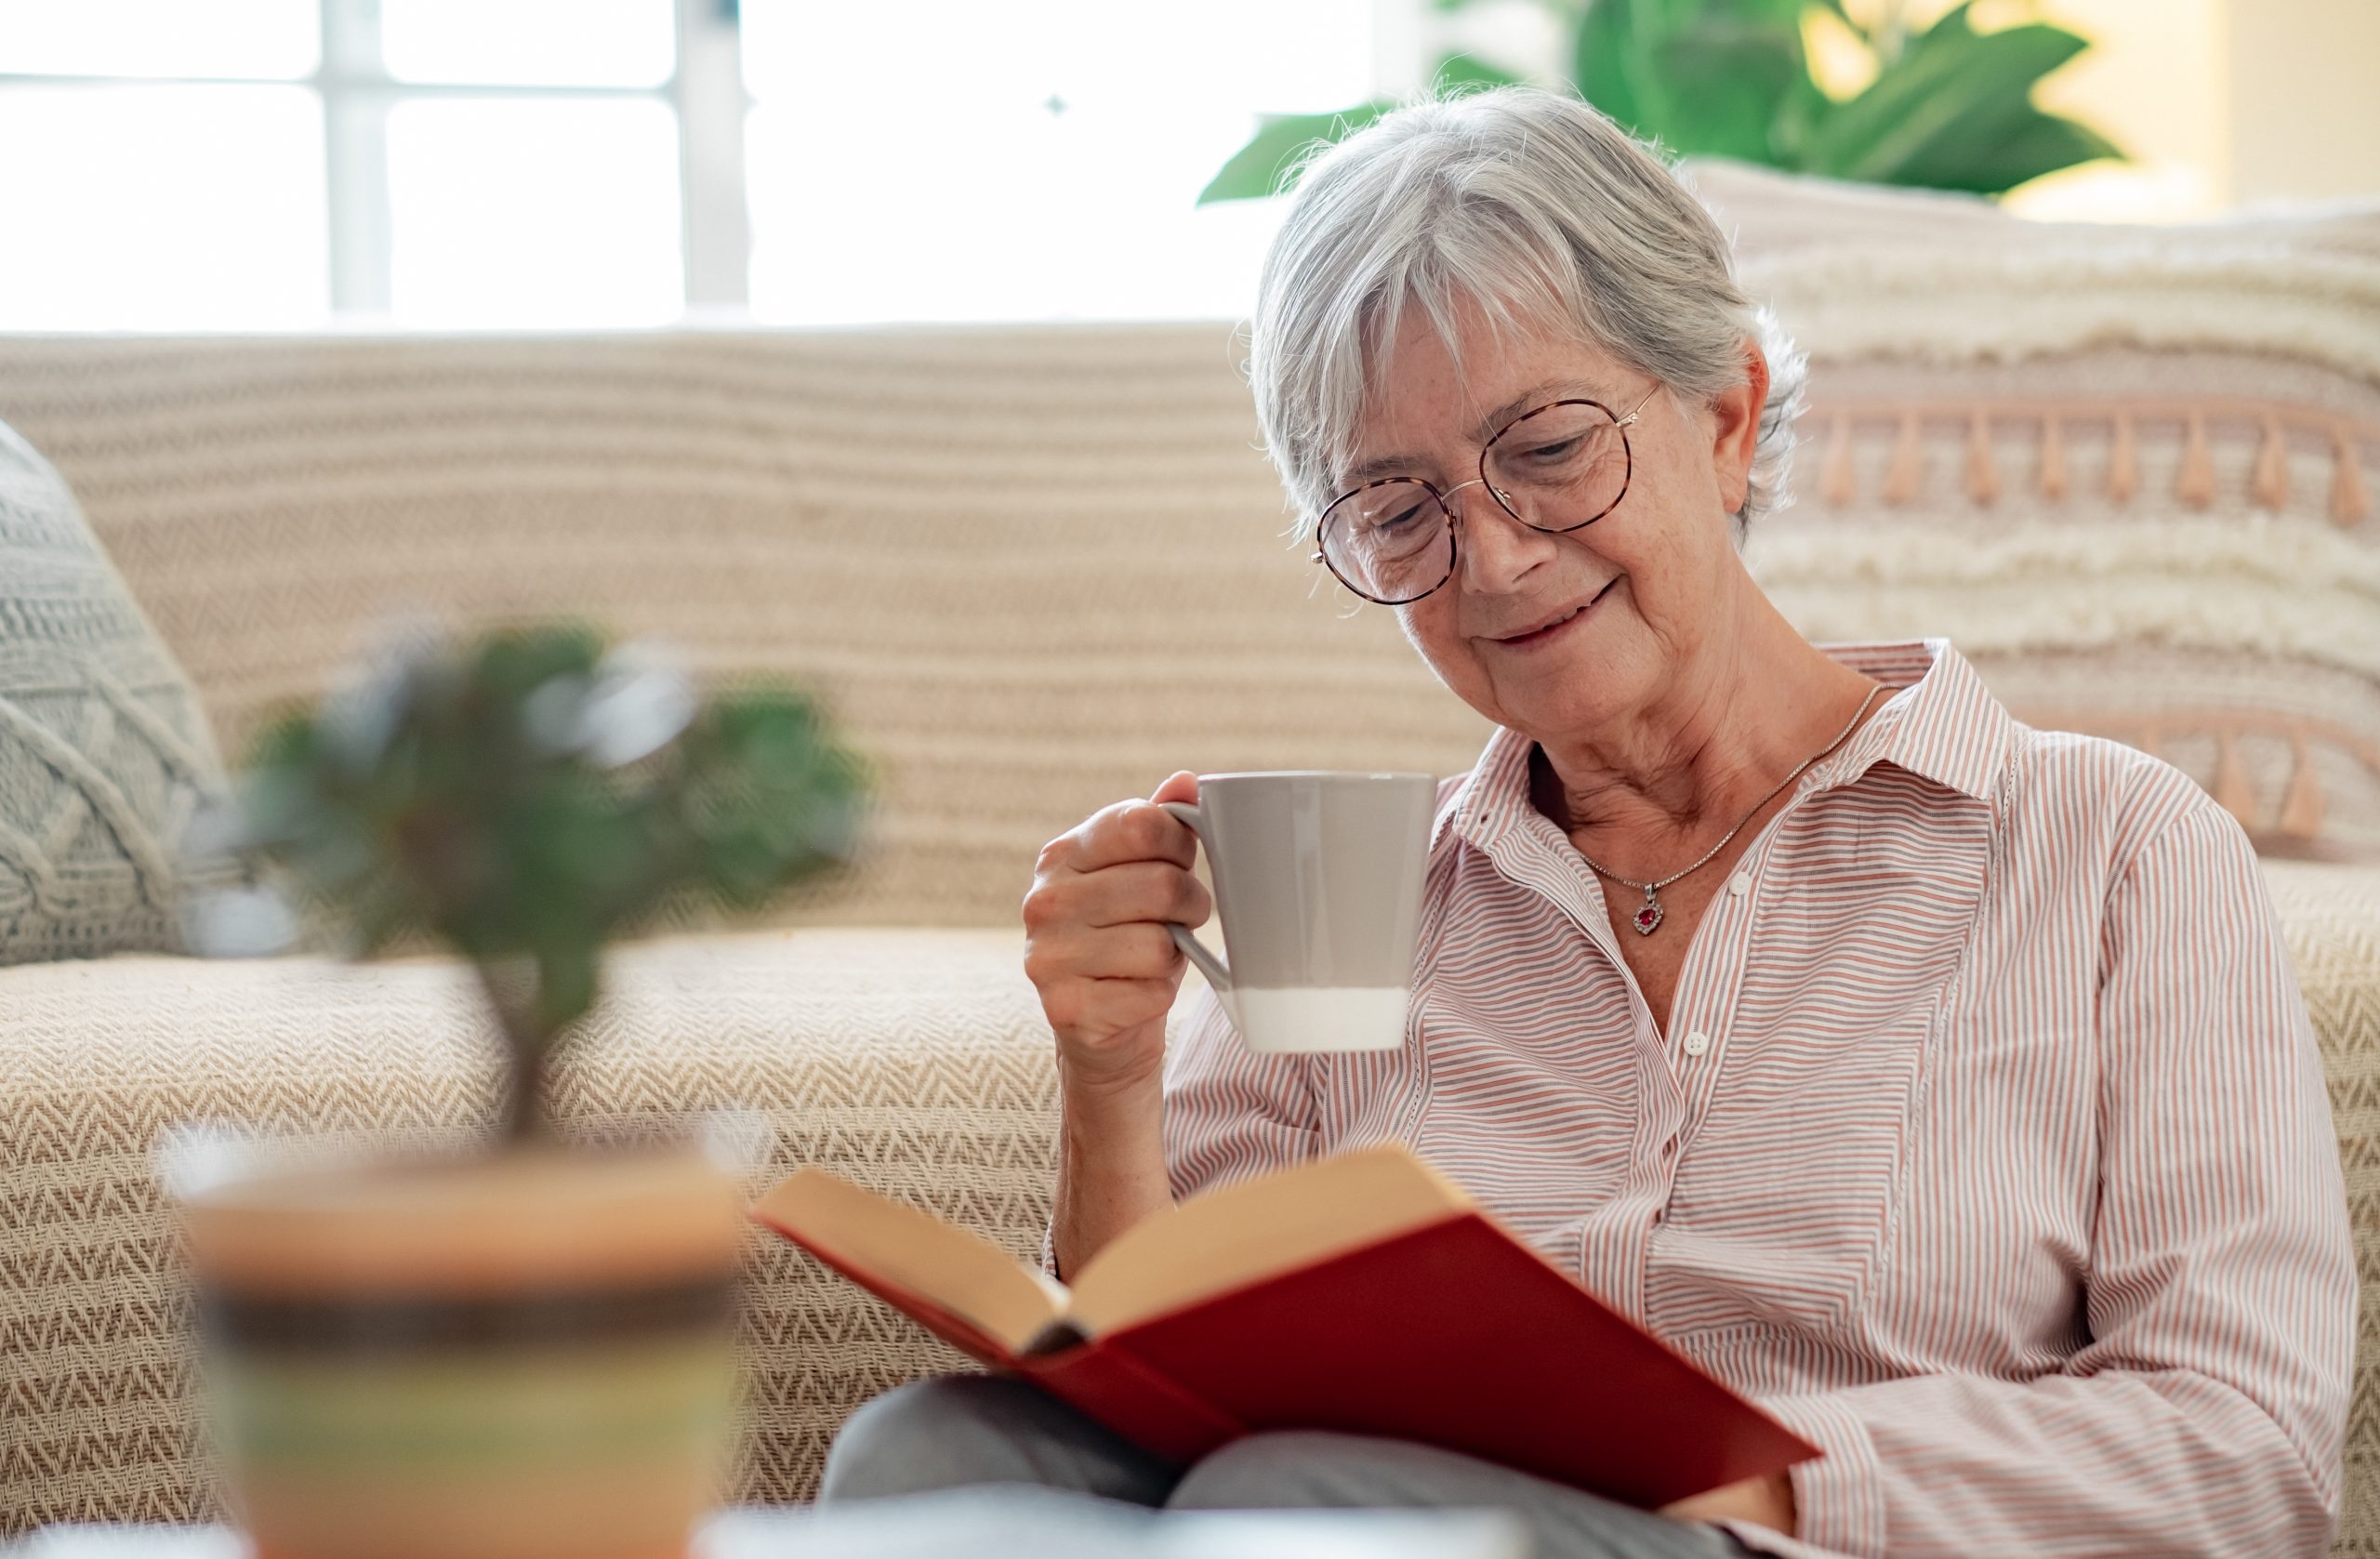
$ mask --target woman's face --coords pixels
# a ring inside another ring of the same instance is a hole
[[[1766,374],[1755,351],[1749,383],[1707,409],[1689,406],[1645,375],[1588,346],[1527,334],[1501,343],[1471,308],[1458,312],[1461,369],[1421,310],[1407,310],[1385,383],[1377,385],[1349,469],[1423,478],[1444,490],[1477,478],[1482,444],[1512,418],[1554,400],[1586,396],[1620,414],[1645,402],[1627,432],[1633,470],[1620,503],[1596,522],[1559,535],[1525,527],[1475,483],[1453,495],[1459,560],[1453,576],[1435,592],[1397,610],[1407,634],[1445,684],[1487,718],[1542,740],[1588,731],[1678,692],[1677,680],[1715,663],[1751,583],[1731,541],[1730,516],[1743,501]]]

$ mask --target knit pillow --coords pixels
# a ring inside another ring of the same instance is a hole
[[[2380,203],[2165,228],[2029,223],[1971,198],[1871,190],[1703,164],[1690,177],[1735,241],[1745,281],[1812,353],[1792,508],[1760,522],[1747,548],[1754,570],[1782,611],[1814,639],[1947,635],[2020,719],[2038,726],[2109,735],[2158,753],[2201,780],[2268,852],[2380,859],[2380,530],[2370,475],[2380,456]]]
[[[179,905],[197,879],[226,875],[222,865],[189,871],[178,858],[182,833],[203,803],[222,792],[222,770],[193,691],[93,536],[60,476],[13,431],[0,425],[0,964],[182,948]]]

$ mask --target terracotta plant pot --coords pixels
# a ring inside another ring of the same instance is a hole
[[[184,1201],[217,1440],[239,1514],[266,1559],[677,1559],[699,1513],[716,1498],[733,1403],[732,1288],[743,1226],[735,1184],[694,1155],[589,1156],[539,1148],[479,1159],[252,1177],[196,1193]]]

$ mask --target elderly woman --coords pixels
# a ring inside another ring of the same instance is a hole
[[[1738,544],[1782,488],[1802,364],[1734,282],[1723,235],[1662,165],[1588,106],[1508,90],[1397,112],[1313,164],[1265,268],[1250,366],[1268,444],[1338,580],[1390,610],[1446,687],[1501,727],[1468,776],[1441,789],[1407,1045],[1389,1056],[1254,1056],[1203,995],[1168,1055],[1165,1020],[1183,969],[1163,922],[1205,918],[1189,832],[1151,802],[1119,802],[1048,846],[1025,905],[1028,965],[1058,1041],[1064,1125],[1051,1250],[1063,1272],[1172,1198],[1363,1142],[1404,1138],[1567,1272],[1825,1451],[1821,1459],[1650,1513],[1428,1447],[1313,1432],[1250,1436],[1186,1469],[1163,1465],[1021,1382],[976,1378],[906,1387],[862,1410],[829,1460],[829,1499],[981,1481],[1038,1481],[1157,1506],[1501,1505],[1523,1513],[1547,1554],[2317,1554],[2335,1524],[2354,1305],[2347,1226],[2318,1057],[2255,862],[2237,826],[2184,775],[2136,750],[2018,725],[1945,642],[1818,648],[1798,636],[1748,575]],[[1196,779],[1176,773],[1156,799],[1194,799]]]

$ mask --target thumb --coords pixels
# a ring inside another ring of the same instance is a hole
[[[1162,783],[1153,794],[1151,799],[1157,802],[1174,801],[1196,804],[1199,795],[1199,782],[1196,774],[1186,771],[1177,771]]]

